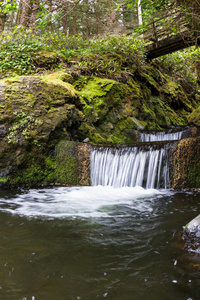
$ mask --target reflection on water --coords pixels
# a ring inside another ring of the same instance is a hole
[[[199,257],[182,249],[184,245],[179,242],[178,235],[183,225],[193,218],[199,213],[200,205],[200,194],[179,193],[151,190],[145,190],[140,187],[116,189],[109,187],[85,187],[81,188],[62,188],[20,191],[0,191],[0,267],[0,300],[57,300],[84,299],[147,300],[163,299],[174,300],[199,299],[200,289],[200,261]]]

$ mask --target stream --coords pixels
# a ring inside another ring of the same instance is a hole
[[[199,214],[200,208],[200,192],[174,192],[169,186],[167,146],[158,147],[151,144],[144,147],[122,147],[118,148],[100,147],[94,148],[91,153],[91,175],[92,187],[60,187],[36,189],[0,190],[0,300],[91,300],[98,299],[131,300],[199,300],[200,290],[200,256],[196,253],[187,250],[181,237],[182,227]],[[181,138],[182,132],[168,133],[141,134],[142,142],[173,140]]]
[[[0,300],[61,300],[80,299],[91,300],[95,299],[136,300],[192,300],[198,300],[200,293],[200,257],[196,254],[184,251],[184,245],[179,236],[182,226],[198,215],[200,208],[200,193],[187,193],[165,190],[145,189],[141,187],[129,187],[115,188],[108,186],[96,186],[92,187],[60,187],[48,189],[12,190],[0,190],[0,237],[1,241],[0,252]]]

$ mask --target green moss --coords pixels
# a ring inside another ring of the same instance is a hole
[[[72,75],[69,74],[65,72],[59,71],[61,72],[57,72],[57,78],[64,82],[67,82],[72,84],[73,83],[73,79]]]
[[[54,91],[54,94],[57,94],[59,97],[59,95],[64,93],[68,95],[70,97],[78,97],[78,93],[77,92],[72,85],[67,82],[65,82],[61,80],[62,76],[60,78],[59,73],[55,73],[43,76],[42,75],[42,80],[48,83],[49,88],[53,87]]]
[[[199,126],[200,126],[200,105],[198,108],[191,113],[188,117],[188,119],[189,123]]]
[[[199,161],[200,154],[200,137],[196,138],[188,138],[180,141],[172,151],[172,155],[170,172],[170,176],[172,188],[200,188],[200,178],[199,174],[200,166],[200,159]]]
[[[57,54],[55,52],[45,51],[42,50],[35,53],[35,57],[34,55],[32,58],[35,64],[41,67],[45,67],[47,68],[53,65],[53,64],[57,64],[59,60],[59,58]]]
[[[78,155],[76,147],[76,143],[71,142],[67,141],[62,141],[56,146],[55,153],[55,161],[56,165],[55,172],[55,180],[60,183],[63,184],[74,185],[78,185],[79,183],[78,162]]]
[[[148,69],[147,72],[143,72],[142,75],[146,80],[152,88],[158,92],[160,91],[160,88],[158,84],[153,77],[153,75]]]
[[[38,152],[34,154],[38,156],[37,159],[32,157],[33,153],[28,155],[26,158],[25,165],[23,165],[15,171],[15,174],[8,176],[8,182],[11,184],[20,184],[37,185],[43,183],[43,184],[56,183],[71,185],[79,185],[78,159],[76,147],[76,143],[68,141],[61,141],[56,147],[54,151],[54,155],[51,157]]]
[[[107,139],[107,144],[124,144],[125,140],[124,138],[121,137],[123,136],[119,137],[115,135],[109,135]]]
[[[128,129],[137,129],[137,126],[134,121],[131,117],[127,117],[129,118],[119,121],[116,125],[116,127],[120,129],[120,131],[122,131]]]
[[[92,133],[90,135],[90,142],[94,144],[106,144],[106,139],[103,137],[102,136],[100,133],[96,132]]]
[[[134,101],[135,97],[137,99],[141,99],[142,97],[142,92],[140,82],[133,80],[129,80],[131,81],[128,81],[127,85],[128,91],[131,96],[132,100],[133,99],[132,101]]]
[[[171,80],[166,76],[165,78],[166,80],[162,87],[165,94],[170,94],[171,97],[177,98],[178,94],[180,90],[178,84]]]
[[[6,78],[5,81],[6,83],[10,83],[19,82],[19,78],[21,78],[19,76],[15,76],[15,77]]]
[[[118,84],[116,81],[108,79],[104,79],[96,77],[95,77],[91,79],[85,84],[81,91],[82,96],[88,97],[90,99],[102,97],[104,96],[112,89],[113,85]]]
[[[20,168],[15,170],[15,173],[8,176],[8,182],[11,184],[16,184],[21,185],[19,184],[35,185],[43,183],[45,178],[44,169],[45,171],[45,166],[44,161],[41,165],[36,159],[32,158],[28,161],[26,167]]]
[[[7,177],[0,177],[0,184],[3,183],[3,184],[7,183],[8,179]]]

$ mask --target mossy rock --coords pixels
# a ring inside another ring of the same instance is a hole
[[[26,153],[26,159],[20,167],[16,167],[13,172],[8,177],[4,177],[0,178],[0,184],[2,183],[33,186],[42,184],[45,185],[65,185],[69,186],[86,185],[90,185],[90,174],[89,170],[90,164],[89,153],[89,149],[87,145],[78,143],[71,141],[61,140],[50,153],[46,153],[45,150],[42,154],[37,148],[34,152],[35,156],[34,158],[33,153]]]
[[[60,74],[54,72],[54,74],[43,76],[25,76],[7,79],[0,82],[0,89],[1,101],[3,106],[0,118],[0,125],[2,140],[0,136],[0,166],[1,170],[6,170],[9,166],[10,173],[15,172],[13,176],[10,174],[10,183],[22,182],[31,183],[28,181],[39,182],[44,177],[43,170],[48,169],[46,158],[47,153],[54,147],[60,139],[64,138],[69,139],[77,139],[78,129],[85,116],[77,107],[82,107],[79,99],[79,95],[72,85],[59,79]],[[22,170],[19,173],[18,167]],[[63,72],[62,76],[66,75]]]
[[[198,108],[191,113],[188,117],[188,122],[193,125],[200,126],[200,105]]]
[[[200,154],[200,137],[196,138],[187,138],[173,144],[171,148],[170,157],[170,175],[171,187],[176,189],[189,188],[200,188],[200,158],[199,160]]]
[[[34,62],[38,67],[42,67],[49,68],[53,65],[57,64],[59,61],[59,57],[55,52],[45,51],[39,51],[37,52],[36,53],[34,57],[32,57],[32,58]]]

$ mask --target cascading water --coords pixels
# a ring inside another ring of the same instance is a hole
[[[129,187],[140,186],[148,189],[157,188],[165,188],[169,187],[169,173],[167,153],[167,145],[157,150],[151,143],[147,150],[143,147],[128,147],[116,149],[117,148],[101,147],[93,149],[91,153],[91,180],[93,186],[101,185],[104,186],[122,187],[129,186]],[[186,130],[183,131],[175,132],[168,131],[168,132],[147,133],[139,132],[139,135],[141,142],[152,142],[178,140],[181,139]]]
[[[198,255],[186,252],[182,239],[180,244],[177,233],[182,229],[182,225],[196,216],[200,209],[200,192],[188,193],[154,189],[150,187],[160,188],[168,186],[168,165],[167,158],[168,148],[167,143],[146,143],[139,146],[121,148],[97,147],[91,151],[92,183],[99,186],[56,187],[36,189],[0,189],[0,237],[1,241],[0,254],[1,261],[0,276],[0,300],[11,299],[37,300],[62,299],[112,299],[119,300],[146,299],[150,300],[164,299],[170,294],[170,300],[192,300],[199,299],[200,290],[199,269],[199,259]]]
[[[141,186],[147,188],[167,188],[169,182],[168,175],[168,169],[167,152],[165,148],[159,149],[154,149],[151,147],[147,150],[141,150],[136,147],[130,147],[118,149],[110,148],[106,147],[104,148],[98,148],[93,150],[91,154],[91,177],[92,185],[95,186],[99,185],[106,186],[121,187],[130,186],[128,187]]]
[[[140,141],[143,142],[152,142],[163,141],[180,140],[185,131],[181,131],[177,132],[161,132],[149,133],[145,133],[141,132],[140,135]]]

